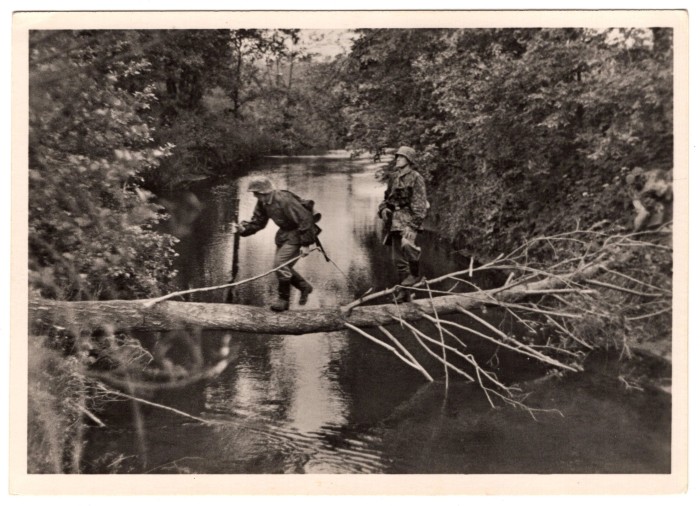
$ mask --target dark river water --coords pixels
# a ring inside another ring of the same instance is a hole
[[[215,423],[207,425],[158,408],[124,402],[117,403],[107,427],[90,429],[85,456],[87,473],[449,473],[670,473],[671,403],[669,394],[651,389],[628,389],[618,377],[618,354],[590,357],[582,374],[549,375],[537,364],[506,355],[476,340],[466,342],[471,352],[503,380],[527,390],[529,406],[557,411],[538,413],[536,420],[526,411],[506,406],[492,408],[479,387],[451,375],[446,390],[441,366],[415,346],[411,348],[439,381],[430,384],[387,351],[356,334],[341,332],[288,336],[255,335],[191,330],[203,342],[206,357],[217,349],[225,335],[229,335],[232,362],[222,374],[209,382],[148,397],[152,400]],[[236,268],[238,281],[269,270],[273,261],[275,224],[235,244],[232,223],[251,217],[255,201],[245,190],[250,178],[264,173],[278,185],[313,200],[323,215],[321,240],[337,267],[313,253],[296,267],[314,286],[307,308],[330,307],[347,303],[369,288],[380,289],[397,283],[388,250],[382,245],[376,211],[384,189],[374,176],[378,166],[362,159],[350,161],[344,152],[317,156],[268,159],[245,177],[226,185],[169,196],[170,231],[179,236],[178,282],[182,288],[227,284]],[[422,238],[424,274],[430,277],[459,269],[464,263],[428,233]],[[266,306],[274,300],[276,284],[274,274],[236,288],[232,295],[236,303]],[[192,301],[222,302],[227,292],[221,290],[197,294]],[[163,336],[143,336],[147,344]],[[295,292],[291,310],[298,308]],[[395,334],[410,338],[394,327]]]

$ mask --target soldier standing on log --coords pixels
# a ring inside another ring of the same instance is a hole
[[[424,179],[414,168],[416,163],[416,151],[410,147],[402,146],[397,151],[395,155],[396,162],[393,171],[389,174],[388,183],[383,202],[379,205],[379,216],[384,224],[384,244],[391,247],[393,261],[401,279],[400,285],[410,286],[419,281],[419,262],[421,250],[416,244],[417,233],[422,230],[422,223],[427,213],[428,204]],[[400,290],[396,298],[399,303],[410,299],[410,292],[406,290]]]
[[[315,242],[319,228],[314,224],[313,202],[303,200],[290,191],[275,189],[271,180],[265,177],[252,179],[247,189],[258,199],[252,218],[235,226],[235,232],[245,237],[254,234],[265,227],[270,219],[280,227],[275,237],[276,251],[273,266],[277,267],[300,255],[307,256],[311,245]],[[301,291],[299,305],[305,305],[313,288],[293,267],[295,261],[276,271],[278,282],[278,298],[270,308],[275,311],[286,311],[289,307],[291,285]]]

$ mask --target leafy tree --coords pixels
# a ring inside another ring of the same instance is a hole
[[[287,110],[280,98],[288,95],[291,84],[287,85],[272,70],[293,54],[291,48],[297,40],[297,30],[275,30],[243,29],[239,30],[165,30],[137,32],[142,55],[153,65],[149,77],[155,84],[156,101],[153,105],[153,113],[157,120],[156,140],[163,144],[173,143],[173,156],[165,160],[161,168],[146,174],[147,184],[154,189],[179,185],[214,176],[231,174],[253,158],[270,150],[284,125],[283,120]]]
[[[142,171],[153,169],[168,155],[169,147],[155,145],[148,111],[155,97],[152,84],[135,78],[149,72],[150,62],[133,54],[134,34],[103,31],[54,31],[30,33],[29,146],[29,222],[30,283],[45,296],[72,299],[117,298],[158,294],[173,274],[170,268],[174,238],[157,233],[152,227],[161,219],[159,207],[152,202],[152,196],[139,185]]]
[[[232,113],[238,118],[242,115],[242,105],[258,97],[266,77],[273,86],[279,82],[280,72],[280,63],[283,58],[294,54],[288,47],[298,42],[298,30],[290,29],[273,30],[251,29],[243,29],[231,31],[231,43],[233,60],[231,67],[233,78],[223,87],[229,91],[229,95],[233,103]],[[261,75],[261,61],[267,70],[266,75]],[[291,66],[289,84],[291,87]],[[275,67],[274,78],[272,72]]]
[[[349,56],[345,102],[351,146],[369,149],[410,143],[422,151],[421,170],[431,183],[432,210],[439,232],[474,253],[489,254],[538,234],[591,225],[604,218],[624,225],[631,218],[622,167],[658,168],[667,171],[672,167],[672,109],[671,32],[666,29],[506,29],[472,30],[380,30],[362,31]]]
[[[444,38],[449,32],[442,30],[410,30],[383,29],[379,30],[359,30],[360,36],[353,45],[344,74],[347,87],[345,96],[349,146],[353,148],[363,148],[375,151],[381,148],[407,143],[428,145],[444,119],[436,108],[432,96],[432,84],[428,82],[421,83],[416,77],[416,64],[422,60],[429,60],[439,55],[445,46]]]

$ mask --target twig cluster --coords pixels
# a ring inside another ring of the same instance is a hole
[[[533,239],[510,253],[478,266],[471,260],[467,269],[424,280],[411,287],[392,287],[380,292],[368,293],[340,309],[346,315],[363,303],[394,294],[398,288],[410,290],[414,295],[424,297],[429,303],[420,305],[420,314],[434,332],[422,331],[418,325],[401,318],[401,310],[391,316],[404,331],[400,333],[378,324],[379,336],[346,321],[344,326],[387,350],[408,366],[417,371],[428,381],[434,381],[434,373],[411,351],[406,339],[413,340],[426,356],[438,362],[443,371],[446,390],[453,377],[477,383],[493,406],[495,399],[525,409],[533,416],[538,410],[524,404],[524,397],[519,389],[500,380],[469,351],[468,344],[480,339],[507,353],[519,355],[563,374],[583,371],[583,361],[589,352],[601,346],[600,334],[621,331],[622,354],[629,353],[630,333],[635,325],[642,326],[650,319],[665,317],[671,308],[670,274],[661,267],[650,268],[649,263],[670,256],[670,248],[663,243],[667,237],[663,232],[623,234],[605,233],[593,230],[578,230],[573,232]],[[129,392],[148,392],[185,386],[217,376],[229,365],[227,342],[223,344],[220,360],[211,367],[183,370],[164,381],[150,381],[144,373],[152,358],[132,353],[120,355],[131,360],[108,372],[89,372],[92,378]],[[463,316],[458,322],[437,310],[435,294],[456,296],[461,302],[456,310]],[[499,286],[482,287],[481,273],[495,273],[506,281]],[[480,308],[497,308],[500,321],[478,315]],[[149,300],[150,305],[178,294],[171,294],[162,298]],[[235,283],[242,284],[271,272]]]
[[[531,240],[507,255],[503,255],[488,263],[475,267],[472,258],[468,269],[421,281],[412,287],[396,286],[379,292],[366,294],[342,308],[347,312],[368,301],[392,294],[399,289],[410,289],[415,295],[426,294],[434,311],[424,311],[423,317],[433,325],[436,335],[432,337],[409,322],[396,317],[397,324],[408,332],[401,333],[413,337],[421,348],[444,367],[445,388],[449,387],[450,373],[478,384],[493,407],[495,397],[507,404],[527,410],[534,417],[538,409],[526,405],[518,388],[504,384],[467,352],[467,342],[481,338],[501,349],[533,359],[547,367],[563,372],[575,373],[583,370],[583,361],[589,352],[601,346],[601,334],[620,331],[626,348],[630,323],[664,315],[671,310],[670,274],[660,264],[670,260],[671,249],[666,243],[669,233],[662,230],[633,233],[606,233],[594,230],[580,230]],[[430,382],[433,378],[401,341],[399,336],[381,326],[380,331],[391,341],[386,342],[357,327],[347,324],[349,328],[392,352],[405,363],[418,371]],[[474,323],[460,323],[439,315],[432,303],[434,293],[463,295],[465,303],[457,309]],[[481,288],[474,277],[475,273],[488,271],[505,273],[506,283],[496,288]],[[508,315],[498,324],[478,316],[474,310],[474,299],[482,301],[479,305],[500,308],[499,314]],[[454,283],[446,290],[436,289],[441,282]],[[459,288],[470,290],[464,293],[454,292]],[[650,251],[657,254],[656,260],[650,256]],[[636,273],[634,265],[641,266]]]

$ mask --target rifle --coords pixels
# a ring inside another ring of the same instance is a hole
[[[316,225],[314,224],[316,233],[315,239],[315,243],[319,250],[323,255],[326,261],[331,263],[349,282],[349,278],[327,254],[323,246],[318,237],[318,235],[322,230]],[[320,213],[315,213],[318,215],[318,219],[316,219],[316,215],[314,215],[315,222],[316,221],[320,220]]]
[[[321,220],[322,216],[321,212],[316,212],[314,209],[315,202],[312,200],[308,200],[302,199],[295,195],[300,201],[305,208],[310,211],[312,215],[315,239],[314,242],[324,257],[327,262],[331,261],[324,248],[318,236],[323,230],[316,224]]]
[[[315,239],[315,243],[318,248],[323,255],[326,261],[329,262],[331,261],[318,237],[318,235],[316,235]]]

